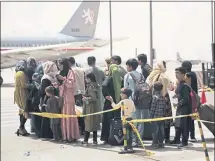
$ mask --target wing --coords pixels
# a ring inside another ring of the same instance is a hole
[[[43,46],[37,47],[22,48],[4,51],[1,52],[1,69],[8,68],[15,66],[16,62],[19,60],[26,59],[29,57],[33,57],[37,60],[40,61],[55,60],[59,58],[61,56],[66,57],[78,55],[89,51],[97,49],[109,44],[109,40],[94,39],[86,42],[76,42],[60,44]],[[113,42],[117,41],[121,41],[127,38],[117,38],[119,39],[114,39]]]

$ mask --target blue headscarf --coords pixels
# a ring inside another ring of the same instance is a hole
[[[26,70],[27,66],[27,61],[23,60],[19,60],[16,64],[15,69],[16,72],[21,71],[25,72],[24,71]]]

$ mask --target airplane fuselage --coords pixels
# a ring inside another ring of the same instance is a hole
[[[49,36],[31,36],[21,37],[23,36],[17,37],[2,37],[1,40],[1,51],[15,49],[20,48],[37,47],[41,46],[54,45],[68,43],[79,42],[83,42],[93,39],[89,37],[75,37],[58,34],[59,35]],[[68,49],[74,50],[74,48],[72,48],[68,47]],[[80,49],[82,48],[78,48],[76,49]]]

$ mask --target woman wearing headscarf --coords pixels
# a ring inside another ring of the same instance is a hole
[[[26,72],[28,77],[29,83],[32,83],[32,77],[34,73],[37,66],[37,64],[35,58],[31,57],[30,57],[28,58],[27,59],[27,68]],[[35,132],[35,129],[33,120],[30,115],[31,132]],[[30,91],[29,92],[30,94]]]
[[[148,86],[153,86],[154,82],[158,81],[158,82],[162,83],[163,87],[162,91],[162,95],[166,98],[166,103],[169,108],[166,111],[164,117],[167,117],[172,116],[172,111],[170,99],[168,92],[168,90],[173,90],[174,88],[172,83],[168,76],[166,74],[166,62],[164,61],[162,61],[158,63],[157,64],[150,74],[147,78],[146,82],[150,85]],[[170,120],[165,120],[165,142],[168,143],[170,142],[170,125],[173,120],[169,119]]]
[[[75,77],[74,73],[70,67],[69,64],[68,60],[65,58],[61,58],[59,59],[58,60],[58,67],[60,70],[60,72],[57,78],[60,83],[59,89],[60,91],[60,96],[63,96],[64,98],[64,105],[62,111],[63,114],[70,115],[76,115],[75,108],[75,100],[74,96],[75,88]],[[79,127],[78,123],[78,119],[75,117],[73,118],[62,118],[62,133],[63,139],[64,141],[68,141],[70,142],[75,141],[80,138]]]
[[[26,108],[26,112],[40,112],[39,106],[40,102],[40,97],[39,92],[41,85],[41,81],[43,74],[43,65],[42,63],[38,65],[35,71],[35,72],[32,77],[32,85],[34,85],[34,87],[30,92],[30,97],[31,97],[30,102],[30,106],[27,110]],[[33,129],[36,135],[36,136],[40,137],[41,127],[41,122],[42,118],[40,116],[36,115],[31,115],[32,125],[30,126],[35,128]]]
[[[117,104],[120,100],[120,92],[122,83],[122,79],[120,79],[121,75],[117,65],[116,64],[112,64],[109,69],[109,75],[108,75],[103,83],[102,87],[103,97],[110,96],[113,98],[114,102],[117,102]],[[106,113],[103,114],[102,125],[101,140],[105,142],[103,143],[108,143],[108,141],[110,130],[110,121],[114,118],[120,118],[120,109],[115,111]],[[109,100],[105,99],[104,107],[103,110],[107,110],[112,109],[111,103]]]
[[[24,110],[26,106],[26,102],[29,95],[29,94],[28,90],[32,88],[32,87],[28,82],[28,80],[25,71],[27,67],[27,62],[23,60],[21,60],[17,62],[15,70],[16,71],[15,78],[15,84],[14,99],[14,103],[18,105],[19,108],[20,124],[19,128],[16,133],[17,135],[21,135],[25,136],[29,135],[25,128],[25,124],[27,120],[25,116]]]
[[[51,61],[48,61],[43,64],[43,70],[44,74],[41,80],[40,94],[41,98],[41,112],[46,112],[46,110],[44,104],[46,104],[48,99],[48,98],[45,91],[46,87],[50,86],[54,86],[52,85],[57,82],[56,76],[58,71],[55,63]],[[50,126],[50,119],[45,117],[42,117],[41,124],[41,132],[40,137],[42,138],[49,139],[53,138],[53,134],[51,129]],[[56,92],[55,94],[57,94]]]
[[[30,84],[32,81],[32,77],[35,72],[37,65],[37,63],[35,59],[36,58],[30,57],[27,59],[27,72],[26,70],[27,74]]]

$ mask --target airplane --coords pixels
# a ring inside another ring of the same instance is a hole
[[[94,35],[95,33],[98,15],[100,3],[99,1],[94,2],[90,2],[86,0],[84,0],[76,11],[61,31],[57,34],[53,36],[42,36],[20,37],[1,37],[1,56],[5,55],[9,56],[10,53],[16,53],[35,50],[40,50],[53,49],[61,47],[61,50],[93,50],[93,48],[91,47],[80,47],[84,44],[82,43],[94,39]],[[76,43],[73,47],[68,47],[70,43]],[[77,45],[77,42],[83,42],[78,44]]]
[[[15,66],[17,60],[24,59],[31,56],[35,57],[38,60],[44,60],[44,58],[51,60],[55,60],[61,54],[65,54],[62,56],[73,56],[87,51],[96,49],[97,47],[101,47],[107,45],[111,41],[102,39],[94,38],[97,22],[100,4],[100,1],[93,1],[83,0],[81,4],[67,23],[60,32],[53,36],[38,36],[22,37],[24,36],[17,37],[1,36],[1,69],[8,68]],[[123,40],[128,38],[126,37],[122,38],[113,39],[113,42]],[[57,50],[58,52],[53,53],[49,50]]]
[[[211,63],[209,61],[201,60],[187,60],[189,61],[193,64],[191,65],[198,65],[202,63]],[[186,60],[184,59],[182,59],[179,53],[180,52],[177,52],[176,57],[177,57],[177,61],[181,62],[181,63]]]

